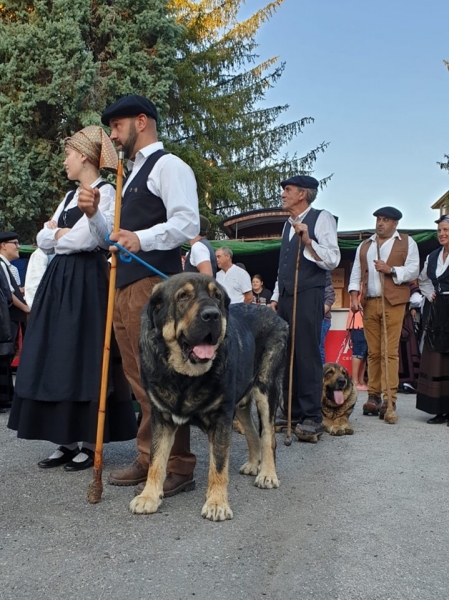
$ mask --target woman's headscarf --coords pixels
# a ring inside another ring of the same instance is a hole
[[[71,137],[65,138],[64,145],[69,147],[86,156],[93,165],[100,169],[105,169],[113,171],[117,170],[118,159],[116,151],[111,141],[103,129],[98,126],[89,126],[77,132]]]

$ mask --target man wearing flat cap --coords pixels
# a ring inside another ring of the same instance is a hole
[[[191,249],[187,254],[185,258],[185,263],[184,270],[187,272],[192,272],[203,273],[215,277],[217,272],[217,263],[214,249],[206,237],[210,226],[209,220],[200,214],[200,234],[188,242],[190,243]]]
[[[322,364],[320,352],[321,331],[324,312],[324,292],[326,284],[326,273],[336,267],[341,259],[337,238],[337,228],[335,219],[329,211],[313,209],[311,205],[316,198],[319,182],[311,176],[298,175],[281,182],[282,191],[282,207],[291,214],[283,230],[279,262],[278,277],[272,299],[271,306],[289,323],[291,332],[295,321],[295,330],[292,409],[292,421],[295,426],[294,433],[302,441],[316,443],[323,432],[321,405],[322,385]],[[284,382],[284,394],[281,404],[281,412],[277,420],[277,425],[285,426],[287,415],[287,405],[289,376],[288,368]],[[294,298],[296,294],[296,314],[293,318]],[[297,270],[297,281],[295,286],[295,274]]]
[[[382,420],[387,410],[387,385],[385,369],[385,351],[388,357],[388,381],[392,396],[391,400],[395,410],[399,380],[399,344],[406,305],[410,298],[410,288],[409,283],[417,278],[419,273],[419,255],[416,242],[409,236],[397,231],[398,222],[402,217],[402,213],[396,208],[387,206],[376,210],[373,214],[376,218],[376,233],[360,244],[357,250],[348,288],[350,295],[350,303],[352,312],[363,311],[364,332],[368,347],[368,400],[363,406],[363,415],[378,415]],[[388,347],[384,349],[384,317],[386,325]],[[382,392],[385,396],[382,402]]]
[[[26,303],[11,269],[11,261],[19,258],[19,247],[18,234],[11,231],[0,232],[0,268],[4,276],[2,279],[8,284],[11,299],[11,303],[9,307],[10,331],[12,343],[4,346],[0,354],[0,408],[9,408],[11,405],[14,391],[12,378],[11,365],[14,349],[14,345],[21,323],[25,323],[29,312],[29,308]]]
[[[123,186],[123,197],[119,232],[110,235],[111,240],[117,242],[163,273],[173,275],[182,271],[181,245],[196,237],[199,231],[199,215],[196,179],[191,168],[175,155],[166,152],[157,136],[157,109],[151,101],[139,95],[129,95],[121,98],[107,108],[102,115],[102,123],[111,129],[110,138],[125,155],[129,174]],[[114,312],[114,329],[122,357],[124,370],[135,396],[141,407],[142,419],[137,435],[138,457],[129,467],[111,472],[108,483],[115,485],[138,485],[137,492],[142,492],[147,476],[150,454],[150,405],[140,379],[138,343],[141,314],[151,295],[154,286],[163,280],[136,261],[126,263],[119,260],[117,264],[117,287]],[[190,451],[190,428],[185,425],[178,428],[168,464],[168,473],[164,485],[164,496],[170,496],[195,488],[193,476],[196,458]],[[98,195],[94,189],[82,189],[78,206],[88,217],[91,231],[100,242],[113,229],[114,207],[104,216],[98,209]]]

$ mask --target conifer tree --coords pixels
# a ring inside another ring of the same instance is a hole
[[[100,123],[100,116],[105,106],[124,94],[138,93],[151,96],[160,109],[166,109],[168,92],[174,81],[174,64],[177,42],[181,29],[167,10],[167,0],[69,0],[6,0],[0,4],[0,171],[0,227],[17,229],[23,242],[32,242],[38,230],[55,208],[69,186],[62,166],[63,152],[62,140],[84,126]]]
[[[300,133],[314,119],[306,118],[290,123],[279,123],[279,119],[287,109],[288,105],[266,107],[264,102],[265,94],[281,77],[285,63],[279,63],[276,57],[262,62],[258,61],[256,37],[258,31],[284,0],[273,0],[246,20],[239,20],[239,12],[244,0],[171,0],[178,22],[184,26],[184,34],[177,54],[176,81],[169,95],[170,108],[166,128],[167,137],[172,148],[194,168],[198,181],[202,211],[217,216],[279,204],[280,180],[293,174],[311,172],[318,153],[324,150],[327,144],[322,144],[302,156],[281,154],[283,147]]]

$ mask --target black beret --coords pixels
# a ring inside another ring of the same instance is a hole
[[[12,231],[7,231],[5,232],[0,232],[0,243],[2,243],[10,241],[18,240],[19,237],[18,234]]]
[[[210,222],[207,218],[202,215],[200,215],[200,235],[206,235],[210,227]]]
[[[384,207],[375,211],[372,215],[376,217],[381,216],[397,221],[398,221],[403,217],[402,213],[397,209],[393,207]]]
[[[128,95],[119,99],[108,107],[106,108],[101,117],[102,123],[107,126],[112,118],[129,117],[137,116],[140,114],[144,114],[153,119],[157,122],[158,118],[157,110],[154,104],[145,97],[137,95]]]
[[[313,177],[305,175],[297,175],[290,178],[281,182],[282,189],[289,185],[294,185],[301,188],[309,189],[313,189],[317,190],[319,185],[318,180]]]

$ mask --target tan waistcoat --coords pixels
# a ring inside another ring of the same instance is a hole
[[[384,295],[391,305],[406,304],[410,299],[410,287],[408,281],[399,285],[394,283],[393,278],[389,275],[385,275],[384,280]],[[404,266],[408,253],[408,234],[401,234],[401,238],[395,238],[390,254],[386,262],[391,267],[395,267]],[[364,306],[367,298],[366,293],[369,273],[368,269],[367,254],[371,243],[377,244],[374,240],[368,239],[363,242],[361,246],[360,253],[361,276],[362,290],[361,304]]]

